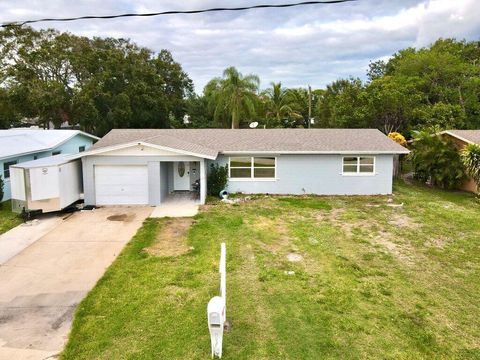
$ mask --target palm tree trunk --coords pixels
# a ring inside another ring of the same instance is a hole
[[[238,102],[236,102],[232,110],[232,129],[238,129],[239,127],[239,106]]]

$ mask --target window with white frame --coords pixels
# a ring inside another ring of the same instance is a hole
[[[229,177],[233,179],[274,179],[276,175],[276,157],[230,157],[229,166]]]
[[[347,157],[343,157],[343,174],[350,175],[370,175],[374,174],[375,170],[375,157],[371,156],[349,156]]]

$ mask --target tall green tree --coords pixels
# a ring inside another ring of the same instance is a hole
[[[418,106],[421,110],[418,115],[429,111],[428,107],[434,107],[438,104],[436,109],[430,110],[434,116],[444,119],[450,118],[452,125],[468,128],[480,128],[480,68],[479,64],[480,52],[480,42],[473,42],[457,41],[453,39],[440,39],[431,46],[427,48],[416,49],[410,48],[402,50],[393,56],[386,65],[386,75],[394,77],[404,77],[416,80],[416,91],[422,93],[424,99]],[[422,127],[422,121],[429,120],[421,117],[412,118],[414,127]],[[440,110],[444,114],[439,114]]]
[[[416,88],[416,78],[384,76],[374,80],[366,87],[364,95],[365,103],[365,114],[372,127],[376,127],[386,134],[400,131],[406,127],[412,118],[412,110],[421,103],[422,95]]]
[[[335,81],[327,86],[316,105],[315,114],[318,124],[322,127],[355,128],[368,127],[368,120],[365,115],[366,108],[365,87],[361,80],[357,78],[350,78],[348,79],[342,79]]]
[[[287,126],[297,120],[302,118],[302,116],[299,112],[295,110],[296,105],[294,97],[291,90],[282,87],[281,81],[277,83],[271,83],[271,87],[264,91],[261,97],[264,103],[265,119],[265,125],[268,127],[278,127]]]
[[[300,127],[307,128],[314,125],[310,124],[310,117],[315,118],[315,110],[317,105],[319,101],[323,95],[324,91],[323,89],[316,89],[312,91],[311,96],[311,103],[309,97],[309,92],[307,88],[293,88],[288,90],[291,101],[291,107],[294,111],[300,115],[300,116],[291,117],[284,127]],[[311,104],[312,110],[311,116],[309,116],[309,107]]]
[[[0,31],[0,77],[8,94],[9,102],[18,116],[38,119],[39,123],[45,126],[52,122],[57,128],[64,121],[101,136],[114,127],[169,127],[170,118],[183,116],[185,97],[193,91],[193,83],[167,50],[163,50],[156,54],[125,39],[80,37],[50,29],[37,31],[27,27],[12,27]]]
[[[215,122],[221,121],[222,117],[224,124],[228,116],[232,129],[239,128],[241,122],[250,119],[256,115],[256,104],[258,100],[257,94],[260,81],[258,75],[250,74],[243,76],[235,67],[230,67],[224,70],[222,78],[216,78],[212,80],[206,85],[205,92],[209,99],[209,106],[213,109]]]

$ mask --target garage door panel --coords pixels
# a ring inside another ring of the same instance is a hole
[[[148,171],[147,166],[133,166],[119,165],[111,166],[97,165],[95,168],[95,183],[96,205],[125,205],[148,204]]]

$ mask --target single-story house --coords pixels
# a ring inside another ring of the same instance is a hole
[[[16,129],[0,130],[0,176],[2,176],[4,181],[4,194],[3,201],[11,199],[10,172],[10,166],[54,155],[63,154],[75,154],[89,149],[93,143],[100,138],[78,130],[44,130],[36,128],[18,128]]]
[[[229,192],[283,194],[358,195],[391,194],[392,190],[393,156],[399,154],[407,154],[408,150],[391,140],[377,129],[114,129],[102,138],[88,151],[74,156],[82,159],[85,204],[90,205],[151,204],[157,205],[163,202],[173,193],[193,191],[195,181],[200,180],[200,203],[204,203],[207,191],[207,172],[211,164],[228,165],[229,175],[227,188]]]
[[[440,133],[442,136],[450,138],[453,142],[459,151],[463,150],[467,144],[480,144],[480,130],[447,130]],[[460,185],[458,189],[471,192],[477,192],[477,187],[475,181],[471,178],[466,178]]]

